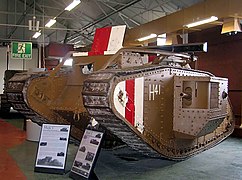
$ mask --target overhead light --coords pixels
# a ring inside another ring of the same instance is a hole
[[[137,40],[141,42],[142,41],[143,41],[157,37],[157,34],[150,34],[150,35],[137,39]]]
[[[74,46],[75,45],[81,42],[81,40],[74,42]]]
[[[72,66],[73,62],[73,58],[69,58],[65,60],[64,65],[65,66]],[[60,59],[60,62],[62,62],[62,59]]]
[[[36,20],[36,18],[34,15],[32,20],[29,20],[29,30],[32,31],[39,31],[39,27],[40,21]]]
[[[73,0],[73,2],[66,7],[65,10],[70,11],[79,4],[80,4],[81,1],[79,0]]]
[[[87,46],[84,44],[74,44],[74,48],[82,48]]]
[[[166,38],[166,33],[162,34],[161,34],[156,37],[160,38]]]
[[[51,19],[47,22],[49,23],[45,23],[47,24],[44,26],[49,28],[56,23],[56,19]]]
[[[33,34],[33,38],[37,39],[41,34],[41,32],[39,30],[38,32],[35,32],[34,36]]]
[[[157,38],[157,46],[166,45],[166,33],[160,35],[158,35]]]
[[[213,22],[219,19],[217,18],[219,17],[214,16],[210,16],[212,17],[205,19],[192,23],[185,25],[185,27],[189,28],[197,26],[208,23]]]
[[[237,32],[241,32],[241,28],[240,21],[238,18],[227,18],[229,19],[224,19],[223,25],[222,28],[221,34],[229,34],[227,35],[237,34]]]

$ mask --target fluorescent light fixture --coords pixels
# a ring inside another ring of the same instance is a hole
[[[74,44],[74,48],[82,48],[87,46],[83,44]],[[88,56],[88,55],[87,54],[87,56]]]
[[[66,7],[65,10],[70,11],[79,4],[80,4],[81,1],[79,0],[73,0],[73,2]]]
[[[166,44],[166,33],[162,34],[157,36],[157,46],[167,45]]]
[[[208,23],[213,22],[219,19],[217,18],[219,17],[214,16],[210,16],[212,17],[205,19],[192,23],[185,25],[185,27],[189,28],[197,26]]]
[[[29,29],[31,32],[32,28],[32,20],[27,21],[29,22]]]
[[[224,19],[223,26],[222,25],[222,30],[221,34],[234,35],[238,33],[236,32],[241,32],[240,21],[238,18],[227,18],[229,19]]]
[[[142,41],[143,41],[157,37],[157,34],[150,34],[150,35],[137,39],[137,40],[141,42]]]
[[[167,45],[166,44],[166,38],[157,38],[157,46]]]
[[[64,65],[65,66],[72,66],[73,60],[73,58],[69,58],[65,60]],[[62,59],[60,59],[60,62],[62,62]]]
[[[37,39],[41,34],[40,30],[39,32],[36,32],[33,36],[33,38]]]
[[[36,31],[40,31],[39,30],[40,21],[36,21]]]
[[[50,19],[46,25],[44,26],[49,28],[56,23],[56,20],[54,19]]]
[[[162,34],[157,36],[159,38],[166,38],[166,33]]]

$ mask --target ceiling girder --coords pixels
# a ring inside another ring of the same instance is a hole
[[[121,18],[128,28],[129,30],[131,28],[124,18],[123,17],[121,13],[118,13],[120,18]]]
[[[104,14],[107,16],[108,15],[105,11],[97,1],[98,0],[95,0],[95,2],[98,7],[103,13]],[[108,18],[113,25],[114,23],[114,22],[110,17]]]
[[[137,22],[126,15],[124,13],[120,12],[118,13],[122,15],[122,16],[126,18],[133,23],[137,25],[139,25],[141,24]],[[104,5],[108,7],[114,11],[116,11],[116,9],[111,6],[107,4],[103,3]]]
[[[28,4],[26,2],[26,5],[28,5],[28,8],[25,10],[24,11],[18,20],[16,24],[19,25],[20,25],[25,18],[26,14],[32,9],[35,2],[35,0],[33,0],[33,1],[30,5]],[[13,35],[17,28],[17,26],[13,28],[9,34],[8,32],[7,38],[10,39],[12,35]],[[23,1],[19,0],[17,0],[21,2]]]
[[[133,5],[136,3],[140,2],[142,0],[134,0],[132,1],[118,9],[117,9],[114,11],[113,11],[106,16],[104,16],[91,23],[90,23],[82,28],[81,27],[81,31],[83,31],[95,25],[96,24],[101,22],[102,21],[115,14]],[[73,36],[72,34],[71,38]],[[78,34],[77,35],[78,37]]]

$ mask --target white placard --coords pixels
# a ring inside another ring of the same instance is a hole
[[[68,145],[70,130],[70,125],[47,124],[43,124],[42,126],[37,155],[36,158],[35,167],[35,171],[37,168],[37,171],[41,171],[41,168],[47,169],[51,169],[64,170],[65,166],[66,158],[66,156]],[[43,172],[47,172],[46,170]]]
[[[92,169],[95,163],[95,160],[103,137],[103,133],[102,132],[90,130],[86,129],[85,131],[77,153],[72,167],[71,172],[81,176],[87,178],[89,177]]]

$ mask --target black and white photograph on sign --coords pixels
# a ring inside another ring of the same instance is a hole
[[[90,130],[86,129],[77,152],[71,171],[72,172],[83,177],[88,178],[90,175],[93,164],[98,151],[101,140],[103,136],[103,133],[101,132]]]
[[[69,135],[70,131],[70,125],[47,124],[43,124],[42,126],[40,139],[37,154],[35,167],[38,168],[47,168],[60,169],[64,169],[65,166],[66,154],[68,146]]]
[[[65,141],[67,141],[67,138],[65,137],[60,137],[60,140]]]
[[[85,152],[86,151],[86,147],[84,146],[83,146],[79,148],[79,151]]]
[[[90,142],[91,143],[97,145],[99,144],[99,141],[95,139],[91,139]]]
[[[47,142],[40,142],[40,146],[47,146]]]
[[[79,168],[80,167],[82,166],[82,162],[76,161],[74,161],[74,166]]]
[[[95,154],[90,152],[87,152],[87,154],[85,160],[90,161],[90,162],[93,161],[94,157]]]
[[[38,165],[47,166],[52,166],[59,167],[63,167],[63,163],[58,160],[59,159],[54,159],[50,156],[46,156],[45,158],[39,159],[38,158],[37,163]]]

